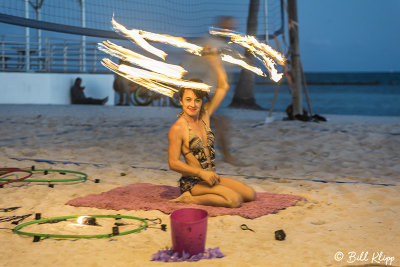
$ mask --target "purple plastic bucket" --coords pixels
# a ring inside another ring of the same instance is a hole
[[[173,251],[178,252],[181,257],[183,251],[191,256],[196,255],[205,251],[205,246],[207,227],[207,221],[208,215],[207,211],[199,209],[186,208],[184,209],[180,209],[175,211],[170,215],[171,225],[172,241]]]

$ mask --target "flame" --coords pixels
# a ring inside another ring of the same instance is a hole
[[[156,48],[147,43],[144,39],[156,42],[160,42],[175,46],[179,48],[183,48],[190,53],[195,54],[200,56],[203,49],[202,47],[188,42],[182,37],[176,37],[168,35],[162,34],[157,34],[140,30],[135,29],[129,30],[122,25],[116,22],[113,17],[112,22],[115,29],[119,31],[136,42],[136,43],[147,51],[165,60],[167,54],[163,51]]]
[[[118,65],[108,59],[104,59],[100,62],[112,71],[122,76],[135,83],[143,86],[148,89],[173,98],[174,92],[177,92],[179,87],[208,91],[210,90],[210,86],[204,83],[201,83],[182,80],[183,76],[187,71],[180,66],[167,63],[149,58],[124,47],[115,44],[109,41],[99,43],[99,49],[104,52],[145,69],[128,66],[124,64]],[[135,29],[128,30],[122,25],[116,22],[113,17],[112,22],[115,29],[134,41],[134,42],[145,50],[164,60],[167,55],[164,51],[157,48],[149,44],[146,40],[165,43],[184,49],[189,52],[195,54],[200,55],[203,48],[199,46],[186,42],[184,38],[152,33]]]
[[[270,74],[272,80],[277,82],[283,77],[283,73],[278,73],[275,67],[274,59],[281,65],[285,65],[286,61],[283,55],[268,45],[264,43],[259,42],[254,36],[245,36],[235,32],[228,30],[224,29],[220,29],[211,27],[209,31],[210,34],[228,37],[230,37],[232,42],[240,45],[246,48],[258,59],[262,62],[267,69]],[[263,73],[260,75],[257,69],[255,69],[255,73],[262,76],[267,76]],[[243,65],[239,64],[240,65],[245,68],[248,68]],[[234,64],[240,63],[238,62]]]
[[[194,82],[178,79],[165,75],[125,65],[118,65],[113,62],[109,59],[104,59],[100,62],[105,66],[114,72],[132,81],[149,89],[170,97],[172,97],[174,93],[178,91],[177,87],[181,87],[193,89],[197,90],[210,91],[210,86],[206,84],[202,83]],[[174,85],[169,87],[167,84]]]
[[[243,60],[237,59],[229,55],[223,54],[222,53],[221,58],[223,61],[238,65],[251,71],[261,76],[266,76],[261,69],[250,65]]]
[[[79,218],[78,216],[77,222],[78,224],[83,225],[85,224],[84,220],[86,220],[84,219],[89,217],[87,216],[80,216]]]
[[[201,83],[188,81],[181,79],[186,72],[186,70],[180,66],[149,58],[124,47],[115,44],[109,41],[105,41],[99,44],[99,49],[104,52],[137,66],[142,67],[139,68],[122,64],[118,65],[110,60],[105,58],[101,62],[105,67],[135,83],[143,86],[148,89],[170,97],[181,88],[188,88],[198,90],[209,91],[211,86]],[[118,31],[132,40],[140,47],[165,61],[167,53],[151,45],[148,41],[164,43],[183,49],[190,53],[201,56],[203,51],[203,47],[187,42],[184,38],[161,34],[157,34],[136,29],[129,30],[117,22],[112,17],[112,24],[115,30]],[[281,65],[285,65],[285,59],[281,54],[265,44],[261,43],[251,36],[245,36],[228,30],[211,28],[210,33],[214,35],[218,35],[230,37],[232,42],[236,43],[250,50],[252,54],[264,64],[270,74],[272,80],[276,82],[282,78],[283,74],[276,71],[274,59]],[[245,61],[226,54],[221,54],[221,59],[226,62],[238,65],[253,72],[258,75],[263,76],[267,76],[260,68],[250,65]]]
[[[113,17],[112,22],[113,26],[115,30],[119,31],[125,35],[133,40],[138,45],[147,51],[163,59],[167,56],[167,55],[168,54],[161,50],[156,48],[148,43],[141,35],[139,31],[140,30],[135,29],[129,30],[127,29],[122,25],[116,22]]]
[[[264,58],[263,59],[264,65],[266,66],[271,76],[271,79],[276,82],[279,82],[283,76],[283,73],[278,73],[275,67],[274,68],[275,64],[274,61],[270,58],[266,58],[268,57]]]
[[[98,45],[100,50],[107,53],[119,58],[123,60],[139,66],[155,72],[156,72],[179,79],[186,73],[186,70],[180,66],[166,63],[146,57],[140,54],[136,53],[131,50],[115,44],[109,41],[106,41]]]
[[[175,37],[167,35],[157,34],[152,33],[143,31],[141,31],[143,37],[146,39],[153,41],[165,43],[180,48],[184,48],[187,52],[200,56],[203,49],[203,47],[187,42],[184,38],[180,37]]]
[[[286,61],[286,60],[282,54],[275,50],[270,46],[264,43],[259,42],[254,36],[242,35],[233,31],[211,27],[209,30],[210,34],[223,36],[230,37],[232,42],[236,43],[245,47],[252,51],[255,50],[261,50],[257,53],[262,53],[263,52],[272,57],[280,63],[278,64],[284,65]]]

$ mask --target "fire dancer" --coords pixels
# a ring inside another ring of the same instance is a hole
[[[205,54],[204,58],[209,62],[215,73],[217,78],[217,88],[214,95],[211,100],[203,105],[203,98],[208,94],[203,91],[188,89],[181,89],[179,93],[179,99],[182,106],[182,111],[179,118],[171,127],[169,131],[169,137],[168,159],[170,168],[175,171],[183,175],[179,181],[181,191],[182,195],[171,201],[206,205],[228,207],[232,208],[238,207],[244,202],[255,200],[255,193],[253,189],[239,181],[233,179],[220,176],[215,173],[215,160],[214,135],[210,128],[210,117],[219,107],[226,95],[229,88],[226,73],[219,58],[216,53],[216,49],[211,49],[208,45],[204,49]],[[180,160],[180,154],[184,155],[185,163]]]

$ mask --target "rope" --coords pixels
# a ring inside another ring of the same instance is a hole
[[[6,184],[15,182],[22,181],[32,176],[32,172],[28,170],[24,170],[16,168],[0,168],[0,176],[11,173],[16,172],[24,172],[29,174],[21,178],[13,179],[1,179],[0,177],[0,181],[6,181],[0,183],[0,186],[2,186]]]
[[[0,178],[0,181],[5,181],[7,182],[0,183],[0,186],[8,183],[20,181],[23,182],[65,182],[82,181],[86,181],[88,175],[82,172],[67,170],[44,169],[29,169],[7,168],[0,168],[0,176],[6,174],[10,172],[9,169],[13,172],[28,172],[31,174],[27,177],[20,178],[18,179],[14,179]],[[29,178],[32,174],[32,172],[43,172],[45,176],[47,174],[50,172],[57,172],[60,174],[64,175],[67,173],[76,174],[81,175],[81,177],[65,179],[26,179]]]
[[[81,217],[80,215],[76,216],[71,216],[55,217],[53,218],[36,220],[24,223],[15,227],[13,231],[17,234],[22,235],[34,237],[55,238],[87,238],[85,239],[94,238],[106,238],[114,236],[118,236],[125,235],[140,231],[147,228],[148,224],[146,220],[141,218],[131,216],[119,215],[88,215],[89,217],[100,218],[112,218],[119,219],[123,218],[141,221],[144,225],[141,226],[135,229],[122,232],[116,231],[113,228],[113,233],[106,234],[90,235],[72,235],[50,234],[38,233],[24,232],[19,230],[26,226],[34,224],[46,223],[52,221],[57,221],[64,220]]]

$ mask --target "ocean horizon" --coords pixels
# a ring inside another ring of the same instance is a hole
[[[361,115],[368,116],[400,116],[400,72],[342,72],[334,73],[322,72],[320,73],[314,72],[305,73],[312,111],[313,114]],[[256,103],[263,108],[269,110],[272,103],[277,84],[257,76],[256,80],[255,95]],[[286,108],[291,104],[291,96],[288,85],[284,79],[280,86],[276,101],[274,108],[274,112],[285,112]],[[231,89],[223,103],[222,106],[226,107],[231,103],[239,74],[235,74],[231,81]],[[309,110],[303,89],[303,100],[302,104],[304,109]]]

